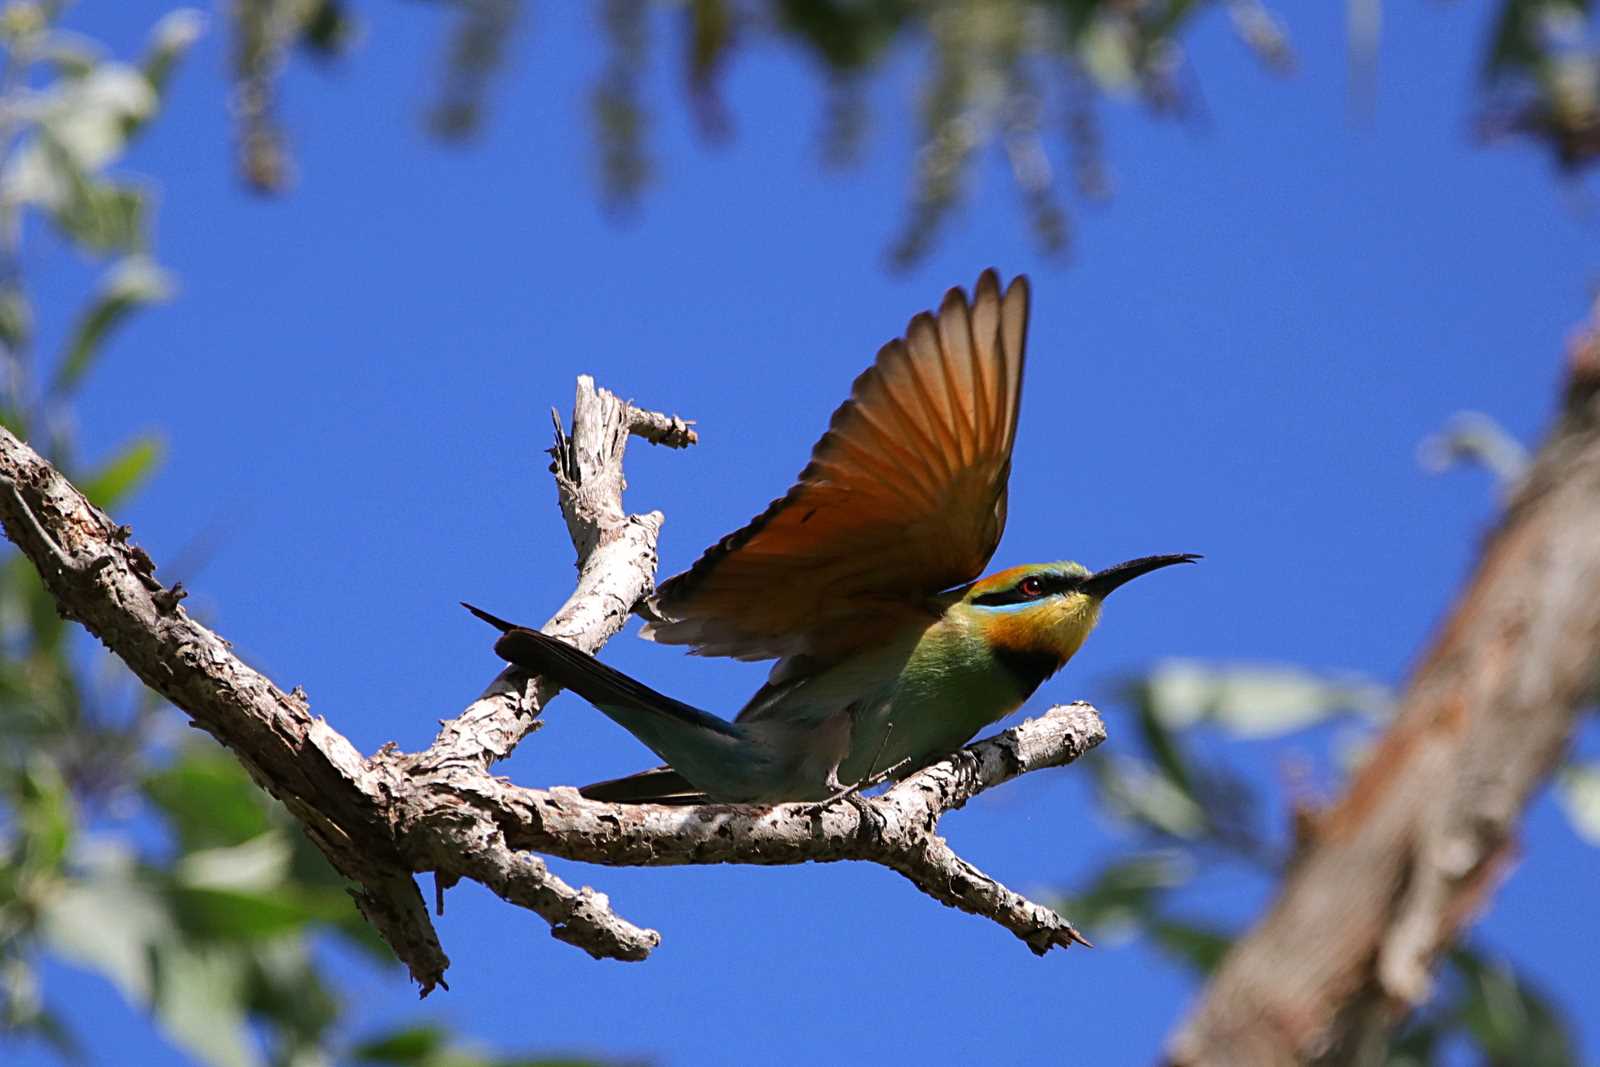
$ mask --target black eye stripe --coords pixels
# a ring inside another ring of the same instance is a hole
[[[987,606],[1001,606],[1037,600],[1054,593],[1069,592],[1080,587],[1086,576],[1055,574],[1034,574],[1024,576],[1012,588],[982,595],[973,599],[972,604]],[[1023,591],[1022,586],[1031,581],[1038,581],[1042,587],[1040,591],[1031,595]]]

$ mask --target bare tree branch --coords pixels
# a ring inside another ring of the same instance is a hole
[[[1390,1027],[1428,996],[1435,960],[1483,905],[1512,853],[1517,820],[1566,747],[1579,713],[1595,699],[1600,643],[1600,314],[1594,330],[1574,343],[1562,412],[1502,520],[1485,544],[1476,571],[1405,692],[1397,718],[1342,798],[1321,817],[1266,917],[1232,949],[1168,1049],[1175,1065],[1352,1063],[1383,1041]]]
[[[1104,740],[1106,732],[1096,710],[1085,703],[1057,707],[906,778],[880,797],[824,806],[795,803],[762,808],[738,805],[681,806],[609,804],[586,800],[571,788],[529,789],[479,774],[445,774],[419,784],[436,802],[407,808],[418,813],[420,821],[400,831],[436,835],[438,823],[461,819],[464,811],[497,821],[509,846],[569,859],[614,866],[661,866],[716,863],[772,865],[863,860],[893,868],[943,904],[992,919],[1024,940],[1037,953],[1085,940],[1059,915],[1010,891],[954,854],[935,833],[939,819],[980,793],[1028,772],[1068,764]]]
[[[281,801],[345,878],[362,913],[407,966],[424,995],[442,982],[448,964],[413,876],[432,871],[439,893],[462,878],[481,882],[506,901],[544,917],[555,937],[604,959],[643,960],[659,942],[659,934],[616,915],[604,894],[564,883],[534,852],[616,866],[723,862],[762,864],[867,860],[896,870],[934,899],[1001,924],[1039,953],[1083,940],[1062,916],[1007,889],[956,855],[935,832],[940,818],[982,792],[1027,772],[1069,763],[1105,738],[1099,716],[1088,704],[1058,708],[911,775],[882,796],[819,805],[662,807],[599,804],[569,789],[527,790],[491,776],[487,770],[538,725],[537,714],[555,689],[514,669],[505,670],[419,754],[385,748],[367,760],[297,693],[287,693],[234,656],[225,640],[187,616],[181,588],[161,585],[150,557],[49,463],[0,427],[0,516],[8,535],[35,564],[63,614],[81,621],[143,680],[231,750],[260,785]],[[661,514],[628,515],[622,507],[622,458],[630,431],[679,448],[696,440],[687,422],[631,407],[580,377],[570,437],[557,422],[553,472],[578,564],[577,589],[544,629],[592,653],[617,632],[653,585]]]
[[[579,578],[573,594],[542,629],[592,654],[624,626],[635,604],[652,591],[657,563],[656,542],[663,519],[659,512],[628,516],[622,505],[624,452],[633,421],[666,418],[649,412],[638,412],[606,390],[597,390],[591,377],[579,376],[574,408],[572,436],[567,436],[555,411],[555,443],[551,451],[560,507],[578,557]],[[416,758],[417,771],[454,761],[484,768],[509,755],[519,741],[538,726],[537,715],[556,688],[509,666],[456,718],[446,723],[428,751]]]

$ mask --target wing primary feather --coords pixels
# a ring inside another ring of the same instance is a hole
[[[838,445],[849,453],[853,463],[874,469],[886,484],[915,490],[915,499],[906,502],[936,508],[940,502],[936,494],[918,475],[920,465],[915,458],[897,444],[863,411],[863,420],[876,432],[874,443],[884,451],[893,452],[900,466],[886,469],[867,446],[850,438],[839,438]]]
[[[956,469],[950,465],[946,452],[934,438],[935,434],[925,428],[912,412],[907,409],[891,383],[885,380],[882,385],[882,400],[886,410],[892,412],[918,439],[919,448],[918,453],[924,463],[932,469],[937,462],[937,473],[946,484],[954,479]],[[912,389],[921,392],[909,352],[902,342],[891,342],[892,352],[888,353],[900,375],[912,380]],[[883,366],[888,370],[890,363],[885,359]]]
[[[1009,456],[1014,440],[1019,413],[1019,402],[1025,363],[1026,337],[1030,312],[1030,288],[1026,276],[1017,276],[1007,289],[1000,307],[1000,323],[999,338],[1003,360],[1014,377],[1009,389],[1002,394],[1007,398],[1009,407],[1002,444],[1002,452]]]
[[[991,398],[989,385],[984,372],[982,352],[973,333],[970,310],[964,293],[958,288],[953,288],[947,293],[939,315],[939,325],[947,347],[956,363],[965,365],[969,380],[970,397],[973,407],[973,426],[976,453],[981,454],[989,441],[994,420],[990,408]]]
[[[864,418],[874,438],[870,445],[853,435],[836,434],[829,443],[836,449],[848,454],[839,458],[848,459],[850,465],[861,467],[878,479],[877,486],[901,490],[908,487],[917,490],[916,496],[928,504],[937,499],[923,482],[917,478],[914,458],[887,439],[882,437],[877,427]],[[841,465],[814,459],[807,469],[807,477],[811,478],[832,468],[842,476],[849,472]],[[885,452],[894,454],[886,459]],[[913,498],[906,503],[916,503]]]
[[[953,472],[962,468],[966,459],[956,424],[959,413],[940,403],[936,390],[924,375],[937,373],[942,380],[946,378],[937,329],[930,314],[924,311],[912,319],[907,331],[907,347],[911,357],[907,362],[908,374],[920,398],[922,407],[932,415],[934,433],[940,438],[941,455],[946,459],[946,467]]]
[[[951,420],[963,445],[961,458],[965,466],[978,461],[982,455],[985,442],[981,426],[979,386],[982,378],[973,378],[973,357],[969,342],[970,334],[966,326],[967,309],[964,297],[957,288],[948,294],[935,321],[939,346],[941,368],[948,396]]]
[[[958,288],[946,291],[936,313],[923,312],[909,320],[904,336],[881,347],[872,366],[859,375],[793,487],[754,519],[707,550],[688,571],[662,584],[652,603],[659,618],[648,628],[651,638],[706,654],[810,663],[815,670],[879,638],[882,623],[933,593],[975,579],[992,555],[1004,528],[1006,493],[1024,369],[1029,293],[1025,278],[1004,286],[993,269],[983,271],[968,295]]]

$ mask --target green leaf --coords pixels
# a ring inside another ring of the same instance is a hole
[[[1150,937],[1161,949],[1202,975],[1209,974],[1217,968],[1233,943],[1233,937],[1214,929],[1175,920],[1163,918],[1150,923],[1148,929]]]
[[[0,289],[0,345],[13,352],[27,348],[31,342],[33,329],[33,319],[31,306],[25,294],[13,284]]]
[[[58,872],[72,840],[74,817],[72,796],[58,766],[39,755],[21,776],[16,794],[16,817],[23,844],[23,865],[35,873],[53,874]]]
[[[9,154],[0,181],[6,199],[16,204],[33,204],[58,215],[68,209],[73,200],[85,198],[81,190],[125,150],[130,129],[153,114],[157,100],[151,85],[139,71],[121,63],[102,63],[84,78],[58,80],[29,100],[28,114],[36,120],[32,132]]]
[[[1189,769],[1183,750],[1171,726],[1170,716],[1158,709],[1153,685],[1138,686],[1134,701],[1140,733],[1147,752],[1153,757],[1157,766],[1172,784],[1191,800],[1195,800],[1195,780]]]
[[[142,65],[142,74],[158,98],[163,95],[173,70],[206,28],[204,13],[192,8],[180,8],[165,15],[151,31],[149,48]]]
[[[1139,83],[1138,54],[1133,42],[1122,19],[1102,17],[1090,21],[1077,40],[1078,57],[1084,70],[1101,90],[1115,94],[1131,94]]]
[[[181,758],[168,767],[145,778],[143,792],[169,817],[185,850],[240,844],[265,833],[270,825],[265,799],[235,760],[219,748],[195,744],[186,750]]]
[[[1600,845],[1600,763],[1571,764],[1560,772],[1557,778],[1557,796],[1575,832],[1589,844]]]
[[[311,52],[323,57],[334,57],[346,52],[356,37],[356,26],[345,5],[337,0],[312,0],[301,24],[300,41]]]
[[[402,1028],[367,1040],[350,1049],[345,1058],[350,1062],[388,1067],[602,1067],[607,1062],[579,1056],[501,1056],[481,1053],[453,1038],[449,1031],[430,1023]]]
[[[389,1065],[397,1067],[421,1067],[445,1048],[448,1040],[446,1032],[438,1026],[426,1024],[401,1029],[364,1041],[350,1050],[349,1057],[353,1062]]]
[[[75,81],[59,82],[46,91],[47,99],[40,121],[54,143],[64,149],[85,173],[96,173],[117,158],[126,147],[129,125],[144,120],[154,113],[157,103],[154,90],[141,72],[123,63],[107,62],[99,65],[86,77]]]
[[[258,1067],[263,1061],[250,1036],[245,1003],[248,976],[246,958],[237,952],[215,947],[199,947],[178,943],[161,944],[155,955],[156,997],[156,1016],[163,1029],[179,1044],[213,1067]]]
[[[339,920],[352,908],[345,894],[318,894],[288,880],[293,847],[284,831],[273,829],[239,845],[200,850],[181,857],[173,868],[175,910],[185,930],[206,938],[258,939],[302,931],[309,923]]]
[[[128,442],[115,456],[96,471],[79,481],[82,490],[92,503],[103,509],[112,509],[144,484],[155,471],[163,456],[163,443],[155,436],[145,435]]]
[[[137,875],[130,858],[116,850],[106,849],[96,858],[86,879],[64,885],[46,901],[41,913],[41,930],[47,945],[56,953],[106,976],[131,1002],[149,1004],[154,988],[151,964],[153,947],[170,941],[176,933],[169,912],[159,894]]]
[[[48,28],[47,11],[37,0],[6,3],[0,10],[0,43],[9,49],[21,50],[18,46],[27,47],[29,43]]]
[[[340,1021],[342,1004],[320,974],[307,938],[280,938],[250,946],[253,964],[246,1004],[253,1017],[269,1019],[276,1032],[274,1059],[284,1067],[326,1067],[330,1060],[327,1047],[329,1030]]]
[[[48,36],[40,50],[40,57],[52,66],[62,78],[76,81],[88,77],[104,60],[103,51],[98,42],[78,34],[56,31]]]
[[[65,236],[96,252],[131,251],[143,246],[148,197],[144,189],[137,185],[94,179],[73,185],[73,194],[52,217]]]
[[[107,336],[134,311],[148,304],[168,299],[173,291],[171,276],[146,256],[134,255],[122,260],[111,272],[96,295],[75,324],[51,384],[51,392],[58,398],[70,395],[80,383],[102,349]]]
[[[1187,840],[1198,839],[1209,825],[1206,813],[1194,800],[1151,764],[1129,757],[1110,754],[1093,759],[1092,763],[1103,800],[1114,813],[1168,835]]]
[[[1109,864],[1097,873],[1086,889],[1064,900],[1060,909],[1099,940],[1115,940],[1129,937],[1146,928],[1166,893],[1193,878],[1193,865],[1185,854],[1174,850],[1142,854]]]
[[[1299,730],[1338,714],[1354,712],[1376,718],[1388,717],[1393,700],[1386,688],[1356,676],[1332,677],[1289,666],[1213,666],[1191,661],[1173,660],[1158,665],[1143,683],[1153,715],[1175,730],[1209,719],[1241,737],[1269,737]]]
[[[292,849],[284,834],[275,829],[239,844],[193,851],[179,858],[173,869],[173,877],[181,886],[205,889],[250,891],[272,889],[281,885],[288,872]]]
[[[202,940],[257,940],[304,932],[309,924],[322,916],[304,906],[298,895],[286,890],[267,892],[221,889],[178,887],[173,890],[174,911],[180,916],[185,931]]]
[[[1520,1067],[1580,1067],[1572,1037],[1559,1014],[1542,993],[1502,962],[1488,960],[1469,948],[1453,950],[1449,958],[1464,980],[1463,1001],[1459,1010],[1464,1027],[1483,1052],[1487,1062],[1516,1064]]]

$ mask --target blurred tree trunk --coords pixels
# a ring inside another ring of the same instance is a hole
[[[1572,347],[1561,411],[1434,645],[1413,674],[1395,720],[1342,798],[1315,819],[1269,913],[1228,954],[1167,1048],[1171,1064],[1381,1063],[1389,1030],[1429,995],[1433,965],[1484,903],[1514,852],[1516,820],[1562,756],[1580,713],[1595,701],[1600,648],[1600,311]]]

